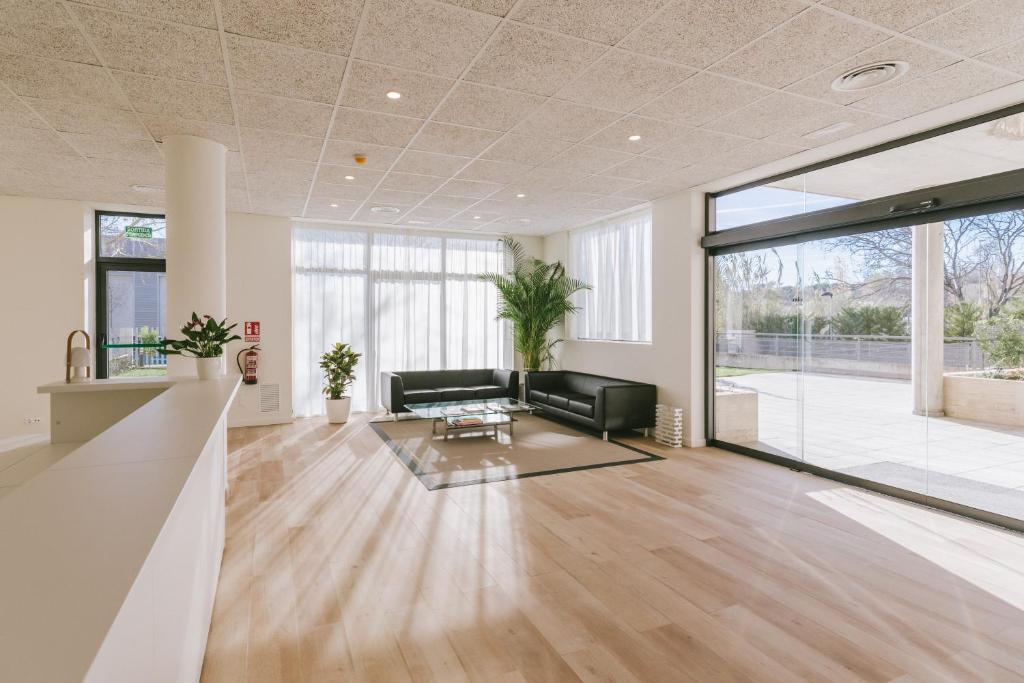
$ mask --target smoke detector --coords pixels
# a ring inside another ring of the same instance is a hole
[[[357,153],[353,155],[354,162],[358,165],[362,165],[366,163],[367,159],[366,155]]]
[[[857,67],[842,74],[831,82],[831,89],[842,92],[859,91],[873,88],[896,79],[906,73],[910,65],[901,61],[883,61]]]

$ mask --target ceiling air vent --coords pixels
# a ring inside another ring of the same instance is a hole
[[[909,66],[906,62],[896,61],[884,61],[861,66],[848,71],[836,78],[831,85],[832,89],[838,91],[858,91],[872,88],[888,82],[900,77],[907,72]]]
[[[259,400],[261,413],[267,413],[278,412],[280,409],[280,384],[259,384]]]

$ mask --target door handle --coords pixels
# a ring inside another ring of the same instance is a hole
[[[928,199],[909,206],[901,207],[894,205],[889,207],[888,212],[890,214],[895,214],[910,213],[928,210],[929,209],[936,208],[940,203],[936,197],[931,199]]]

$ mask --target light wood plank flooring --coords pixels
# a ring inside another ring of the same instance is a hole
[[[366,424],[368,416],[357,416],[342,429],[314,419],[283,426],[232,430],[227,544],[202,681],[582,681],[649,682],[894,681],[913,683],[1024,680],[1024,537],[715,449],[659,450],[669,460],[429,492],[412,476]]]

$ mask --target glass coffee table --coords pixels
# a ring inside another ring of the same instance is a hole
[[[513,435],[514,413],[521,412],[532,413],[535,408],[531,405],[515,399],[504,398],[405,404],[404,407],[423,419],[431,419],[432,436],[438,436],[438,424],[443,427],[442,433],[446,441],[450,433],[461,431],[477,431],[486,436],[497,436],[498,427],[507,427],[510,440]]]

